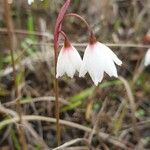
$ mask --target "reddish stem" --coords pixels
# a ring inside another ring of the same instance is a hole
[[[90,26],[86,20],[81,16],[75,13],[70,13],[66,15],[66,17],[69,16],[75,17],[79,19],[83,22],[84,22],[88,29],[89,33],[89,42],[90,44],[94,44],[96,41],[96,37],[95,37],[93,32]]]
[[[90,33],[91,31],[91,27],[90,26],[85,19],[81,16],[75,13],[68,13],[70,14],[66,14],[66,18],[68,16],[75,17],[79,19],[86,24],[86,25],[88,29]]]
[[[61,26],[63,19],[70,4],[71,0],[66,0],[64,4],[60,10],[60,11],[57,18],[54,31],[54,53],[55,57],[54,55],[55,59],[55,100],[56,98],[55,103],[55,108],[56,122],[56,126],[57,138],[57,142],[58,146],[59,146],[61,142],[60,137],[61,139],[60,129],[60,125],[59,120],[60,116],[59,112],[60,114],[60,105],[58,97],[59,97],[58,94],[58,79],[56,78],[57,64],[58,55],[59,39],[59,35],[61,30]]]
[[[59,146],[61,143],[61,131],[59,119],[60,119],[60,109],[59,96],[58,83],[58,79],[56,78],[57,70],[57,61],[58,57],[57,46],[56,47],[54,43],[55,62],[55,109],[56,123],[57,140],[57,145]],[[70,43],[66,35],[63,31],[59,31],[58,34],[60,34],[60,33],[64,36],[65,40],[65,47],[69,45],[70,45]]]
[[[61,30],[61,25],[67,10],[70,4],[71,0],[66,0],[66,1],[60,10],[60,11],[57,18],[54,31],[54,49],[57,50],[59,45],[59,33]]]
[[[59,33],[65,38],[63,39],[68,39],[65,33],[63,33],[65,32],[61,30]]]

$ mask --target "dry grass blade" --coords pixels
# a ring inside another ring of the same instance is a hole
[[[85,146],[76,146],[72,147],[66,147],[65,150],[89,150],[89,148]]]
[[[17,47],[17,42],[16,37],[14,33],[14,28],[12,16],[11,10],[11,6],[8,0],[4,0],[4,13],[6,21],[7,29],[8,30],[9,44],[11,60],[13,71],[13,77],[15,89],[15,95],[18,99],[19,97],[20,93],[19,92],[18,85],[16,79],[17,79],[16,76],[15,60],[14,57],[14,51]],[[18,129],[19,141],[22,148],[22,150],[27,150],[27,146],[24,130],[21,126],[18,126],[17,131]],[[22,107],[21,109],[20,99],[17,100],[16,104],[16,108],[19,118],[19,122],[21,125],[22,121]]]
[[[23,121],[25,122],[22,122],[21,126],[24,127],[25,130],[25,126],[27,128],[30,133],[35,139],[36,141],[40,143],[43,147],[47,148],[48,147],[44,141],[37,133],[27,121]],[[0,112],[1,112],[13,117],[18,117],[18,114],[14,111],[10,109],[8,109],[4,107],[0,104]],[[16,127],[17,126],[17,122],[13,122],[16,123]]]
[[[45,37],[49,39],[49,40],[52,39],[52,35],[48,34],[50,33],[44,32],[46,33],[40,32],[36,32],[38,31],[32,32],[30,32],[26,30],[21,30],[17,29],[19,30],[14,30],[14,33],[24,35],[24,34],[27,35],[32,35]],[[6,34],[8,34],[8,32],[6,28],[0,28],[0,32]]]
[[[83,142],[87,144],[87,140],[83,138],[76,138],[78,139],[74,139],[70,141],[65,143],[62,145],[58,147],[53,149],[54,150],[63,150],[65,147],[65,149],[70,146],[79,142]]]
[[[55,98],[51,96],[44,96],[46,97],[41,97],[33,98],[21,101],[21,104],[24,104],[33,103],[46,101],[50,102],[54,102],[55,100]],[[15,101],[13,101],[11,102],[3,103],[4,106],[9,107],[13,105],[15,105]],[[59,100],[62,104],[67,105],[68,103],[68,102],[61,98],[59,98]]]
[[[125,87],[129,101],[130,108],[132,113],[132,120],[133,126],[135,133],[135,137],[137,140],[138,141],[140,137],[139,138],[139,133],[137,128],[136,125],[136,118],[135,114],[136,110],[136,106],[134,96],[133,96],[131,88],[127,80],[126,80],[122,77],[120,76],[119,78],[123,83]]]
[[[101,132],[99,132],[98,135],[101,139],[110,143],[116,146],[117,147],[124,149],[125,150],[129,148],[125,145],[125,144],[114,137],[108,134]],[[56,123],[56,119],[54,118],[46,117],[42,116],[30,115],[25,115],[27,116],[22,116],[24,121],[26,120],[27,121],[45,121],[47,122]],[[63,120],[60,120],[60,124],[71,127],[76,128],[80,130],[84,130],[83,131],[91,133],[92,131],[92,129],[79,124]],[[15,118],[5,120],[0,123],[0,129],[1,129],[5,126],[9,124],[15,123],[19,121],[19,118],[17,117],[13,117]],[[96,130],[95,133],[93,134],[96,134]]]
[[[143,58],[139,66],[134,74],[133,79],[132,83],[133,82],[132,84],[135,84],[137,80],[143,71],[144,69],[144,62],[145,58]]]
[[[96,130],[97,132],[98,128],[98,124],[100,120],[101,115],[105,108],[107,104],[107,98],[106,98],[102,106],[102,107],[99,112],[96,118],[97,118],[95,124],[89,137],[89,143],[91,144],[93,136]]]

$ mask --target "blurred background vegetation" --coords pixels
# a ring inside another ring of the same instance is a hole
[[[129,87],[125,86],[122,79],[114,79],[110,78],[106,75],[102,83],[96,89],[94,86],[88,74],[85,79],[81,78],[77,75],[72,79],[65,77],[59,79],[59,94],[61,102],[61,119],[66,120],[69,122],[74,122],[90,129],[94,127],[99,134],[92,136],[90,132],[79,127],[69,126],[62,126],[62,143],[77,138],[85,138],[92,137],[90,142],[91,149],[95,150],[100,149],[108,149],[112,150],[121,149],[130,149],[141,150],[150,148],[150,122],[149,118],[150,94],[150,67],[143,68],[142,63],[146,51],[150,46],[150,17],[150,0],[72,0],[71,5],[68,12],[74,12],[84,17],[91,26],[98,40],[111,46],[113,50],[123,62],[123,66],[118,68],[118,74],[124,77]],[[53,35],[55,22],[60,9],[65,0],[32,0],[32,4],[30,0],[9,0],[12,23],[12,30],[13,38],[9,38],[8,31],[7,21],[6,17],[8,13],[4,6],[4,0],[0,0],[0,5],[0,150],[10,150],[8,149],[20,150],[21,146],[18,139],[18,135],[15,122],[13,125],[12,117],[15,117],[16,111],[15,104],[16,102],[12,63],[10,52],[10,47],[14,48],[14,58],[16,70],[16,82],[18,86],[22,109],[24,115],[36,116],[55,117],[54,106],[54,82]],[[25,122],[24,128],[28,149],[50,149],[56,146],[55,124],[45,121],[30,119],[33,121]],[[87,30],[85,24],[74,18],[66,18],[63,24],[63,29],[73,43],[80,43],[77,47],[82,56],[87,40]],[[82,149],[89,149],[82,141],[72,146],[75,150]],[[132,106],[130,99],[135,101]],[[139,138],[135,137],[136,133],[138,133]],[[14,42],[11,46],[10,40]],[[108,136],[111,138],[104,138]]]

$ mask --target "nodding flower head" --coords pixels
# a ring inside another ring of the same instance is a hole
[[[56,70],[56,78],[62,76],[66,73],[69,77],[73,77],[76,71],[79,71],[79,75],[80,77],[84,77],[87,72],[89,73],[95,85],[99,85],[97,84],[102,81],[105,72],[110,76],[118,77],[117,70],[115,64],[120,65],[122,64],[122,62],[113,52],[110,48],[99,42],[97,42],[95,37],[89,25],[84,18],[77,14],[73,13],[68,14],[66,15],[66,12],[68,8],[71,1],[72,0],[66,0],[62,8],[61,9],[56,22],[54,34],[54,44],[55,56],[57,56],[57,51],[59,44],[59,34],[62,33],[62,34],[65,38],[64,46],[62,48],[58,56],[58,60],[57,58],[55,59],[57,63]],[[76,49],[72,46],[61,29],[63,20],[65,16],[69,16],[73,16],[79,19],[85,23],[88,29],[89,33],[89,43],[86,49],[83,57],[83,61],[82,61],[80,56]]]
[[[87,72],[88,72],[92,79],[96,86],[97,84],[102,81],[104,75],[104,71],[105,72],[110,76],[118,77],[117,70],[115,64],[120,65],[122,64],[122,62],[113,52],[110,48],[103,44],[99,42],[92,42],[91,44],[90,42],[86,49],[83,57],[83,61],[80,69],[80,73],[79,75],[80,77],[84,77]]]
[[[146,66],[150,65],[150,47],[147,52],[146,52],[144,64]]]
[[[72,78],[74,76],[75,72],[80,70],[80,68],[82,61],[80,56],[78,52],[71,44],[68,40],[65,40],[64,45],[60,51],[60,52],[58,56],[57,67],[57,72],[56,76],[57,78],[64,75],[65,73],[70,77]]]

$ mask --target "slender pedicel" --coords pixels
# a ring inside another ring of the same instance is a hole
[[[95,37],[93,32],[90,26],[86,20],[81,16],[75,13],[70,13],[65,15],[67,16],[65,17],[70,16],[75,17],[79,19],[84,23],[85,23],[85,24],[87,27],[89,35],[89,43],[92,44],[96,42],[96,37]]]

